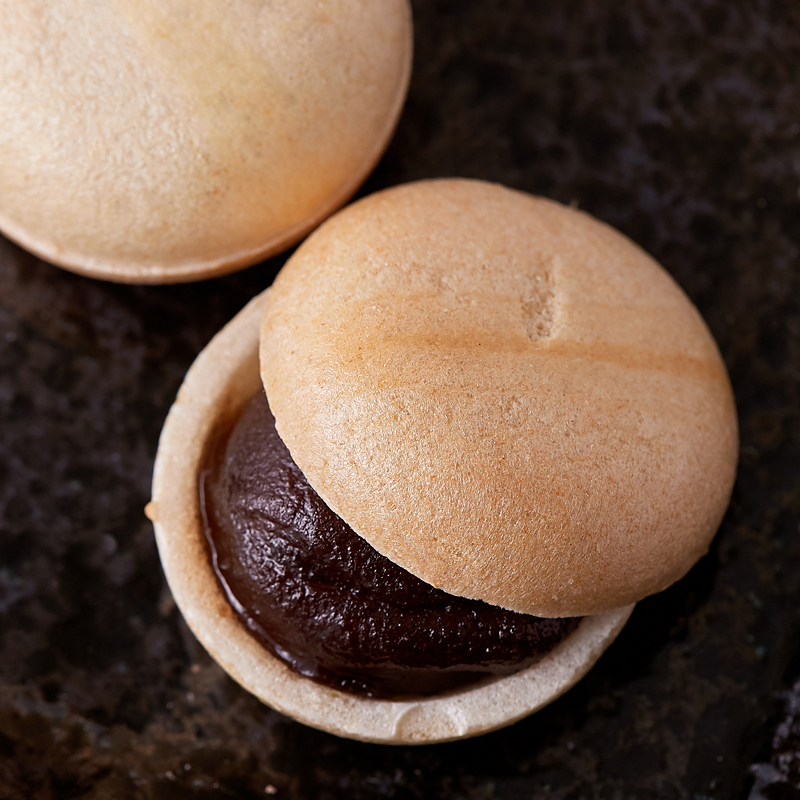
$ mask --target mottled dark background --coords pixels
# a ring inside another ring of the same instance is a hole
[[[162,288],[117,286],[72,276],[0,239],[0,799],[57,798],[490,798],[689,798],[800,798],[800,673],[800,104],[800,6],[791,0],[416,0],[416,69],[397,135],[364,192],[416,178],[457,175],[485,178],[573,203],[621,229],[666,266],[706,316],[730,370],[741,420],[741,462],[732,504],[710,553],[679,585],[638,605],[630,624],[586,680],[551,707],[514,727],[476,740],[421,748],[392,748],[348,742],[303,727],[262,706],[229,680],[189,635],[164,585],[150,525],[143,515],[159,430],[185,371],[205,342],[252,296],[270,283],[282,258],[206,284]]]

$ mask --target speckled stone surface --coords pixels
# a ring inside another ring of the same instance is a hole
[[[704,313],[730,369],[741,420],[741,464],[732,504],[709,555],[680,584],[640,604],[619,640],[578,687],[543,712],[511,728],[476,740],[421,748],[388,748],[344,741],[300,726],[259,704],[224,675],[188,633],[166,590],[149,524],[143,515],[159,430],[186,368],[215,331],[274,277],[282,258],[207,284],[160,288],[115,286],[73,276],[0,242],[0,799],[61,798],[442,798],[455,800],[685,798],[800,798],[800,124],[800,7],[788,0],[564,0],[420,0],[414,3],[417,49],[411,92],[396,137],[364,192],[416,178],[450,175],[481,177],[578,205],[624,231],[665,265]]]

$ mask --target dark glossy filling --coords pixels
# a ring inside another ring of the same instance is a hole
[[[577,627],[579,619],[545,619],[511,612],[480,602],[452,596],[432,587],[379,554],[334,513],[312,489],[275,430],[274,420],[262,392],[251,399],[240,417],[210,444],[199,483],[204,527],[215,570],[235,611],[260,642],[297,672],[329,686],[368,696],[391,697],[433,694],[490,676],[509,674],[534,663]]]

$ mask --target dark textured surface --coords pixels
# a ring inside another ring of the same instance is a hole
[[[281,259],[206,284],[165,288],[112,286],[69,275],[0,240],[0,520],[0,798],[432,798],[689,798],[799,798],[798,685],[800,674],[800,81],[800,8],[794,2],[694,0],[583,0],[579,2],[421,0],[415,3],[416,70],[397,136],[365,190],[431,175],[484,177],[579,205],[628,234],[666,266],[704,313],[730,369],[740,411],[743,456],[731,507],[709,555],[679,585],[640,604],[623,634],[581,685],[546,710],[512,728],[472,741],[422,748],[387,748],[343,741],[301,726],[262,706],[229,680],[188,634],[165,589],[149,524],[142,515],[160,426],[186,369],[212,334],[275,275]]]

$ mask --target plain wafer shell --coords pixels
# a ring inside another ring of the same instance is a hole
[[[463,179],[413,183],[372,195],[340,212],[305,242],[276,278],[262,328],[260,368],[278,432],[311,484],[330,507],[377,550],[428,583],[451,593],[538,616],[579,616],[625,606],[674,583],[705,553],[727,507],[735,475],[738,442],[735,406],[725,366],[701,316],[670,276],[630,240],[582,212],[491,184]]]
[[[0,231],[47,260],[91,277],[134,283],[182,282],[210,277],[252,264],[293,244],[344,202],[369,174],[389,141],[404,102],[411,68],[412,27],[408,0],[279,0],[267,3],[240,0],[212,3],[189,0],[142,0],[133,4],[98,0],[0,1]]]

